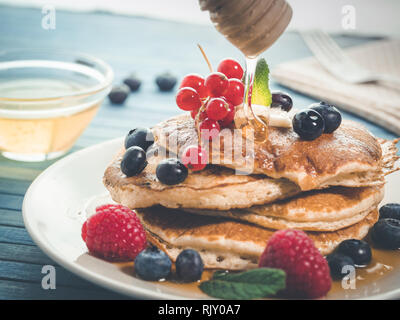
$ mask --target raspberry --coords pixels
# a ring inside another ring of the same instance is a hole
[[[314,245],[313,241],[302,231],[289,229],[276,231],[269,241],[265,249],[260,258],[259,267],[268,267],[281,269],[286,272],[286,288],[284,293],[290,297],[307,298],[317,298],[325,295],[331,289],[331,280],[329,267],[326,260]]]
[[[127,261],[134,260],[137,255],[146,247],[146,238],[145,231],[138,218],[134,212],[125,206],[108,204],[100,206],[96,208],[96,214],[87,219],[82,228],[82,238],[85,242],[89,251],[96,256],[112,261]]]
[[[86,242],[87,228],[87,221],[85,221],[82,227],[81,234],[81,236],[84,242]]]

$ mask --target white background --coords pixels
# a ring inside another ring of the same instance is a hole
[[[295,12],[289,29],[294,30],[314,28],[320,28],[330,32],[341,33],[351,33],[373,35],[385,35],[400,36],[400,0],[288,0]],[[169,20],[182,21],[199,24],[209,24],[208,14],[200,11],[197,0],[0,0],[0,4],[4,4],[34,7],[40,7],[46,4],[53,4],[58,9],[85,11],[97,10],[123,14],[160,18]],[[353,5],[356,10],[356,30],[344,30],[341,23],[342,19],[342,8],[346,5]]]

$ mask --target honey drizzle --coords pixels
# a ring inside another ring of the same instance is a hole
[[[268,119],[264,120],[257,116],[253,110],[251,101],[254,82],[255,74],[257,63],[257,57],[246,57],[245,89],[244,100],[243,104],[246,118],[247,118],[247,122],[242,129],[245,133],[248,130],[254,130],[254,140],[258,142],[265,142],[267,138],[268,130]]]
[[[400,250],[387,250],[372,248],[372,261],[368,266],[356,268],[356,289],[343,289],[341,280],[336,281],[332,281],[332,285],[331,289],[323,299],[335,298],[340,299],[350,299],[365,298],[372,295],[381,293],[377,282],[390,274],[394,270],[400,268]],[[173,270],[170,277],[166,280],[155,282],[161,288],[170,288],[180,290],[187,295],[192,295],[195,297],[201,297],[208,298],[198,287],[200,282],[211,279],[214,270],[205,270],[200,281],[189,283],[182,283],[177,279]],[[133,263],[128,263],[114,263],[121,271],[135,277]]]

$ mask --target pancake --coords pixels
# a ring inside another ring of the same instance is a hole
[[[300,188],[294,183],[286,179],[273,179],[261,174],[253,175],[238,174],[232,169],[214,165],[209,165],[202,171],[190,173],[184,182],[177,185],[170,186],[160,183],[156,178],[155,169],[160,160],[170,156],[175,157],[176,155],[154,144],[148,151],[148,165],[141,174],[127,178],[120,170],[120,164],[124,149],[119,152],[105,172],[103,182],[115,201],[132,208],[142,208],[160,204],[170,208],[184,208],[205,209],[226,210],[238,208],[246,208],[256,205],[268,204],[278,200],[286,199],[301,192]],[[379,186],[384,183],[384,175],[396,170],[394,163],[397,159],[396,153],[397,149],[392,141],[380,140],[383,152],[382,163],[382,168],[379,173],[371,172],[348,174],[333,178],[331,184],[351,187],[356,185]]]
[[[286,179],[272,179],[262,175],[236,175],[233,169],[208,165],[204,170],[190,173],[184,182],[171,186],[160,183],[155,174],[157,164],[164,158],[175,155],[168,154],[155,143],[147,152],[148,165],[139,175],[127,178],[120,170],[120,164],[124,150],[117,155],[110,166],[106,169],[103,180],[104,184],[115,201],[131,208],[142,208],[160,204],[166,207],[173,208],[185,207],[207,209],[227,210],[233,208],[244,208],[259,204],[271,203],[277,200],[287,198],[301,192],[300,187]]]
[[[256,174],[263,174],[276,179],[286,178],[294,182],[303,190],[311,190],[336,185],[354,187],[360,187],[381,184],[384,178],[384,168],[390,171],[398,159],[392,152],[397,141],[389,142],[377,139],[361,126],[351,121],[343,121],[340,127],[333,134],[324,134],[312,141],[303,140],[290,128],[269,127],[267,140],[262,143],[255,143],[252,149],[252,140],[243,138],[241,134],[233,133],[233,129],[224,129],[220,135],[220,139],[215,139],[210,146],[210,163]],[[199,141],[194,120],[190,116],[185,114],[167,120],[153,127],[153,133],[157,142],[162,146],[178,154],[189,145],[197,145]],[[387,144],[386,155],[382,151],[381,144]]]
[[[247,222],[267,228],[276,229],[281,229],[292,228],[313,231],[333,231],[347,227],[360,221],[368,215],[371,209],[377,206],[383,198],[384,194],[384,185],[379,186],[357,188],[335,187],[327,189],[303,193],[287,200],[283,200],[272,204],[260,206],[255,206],[245,209],[236,209],[224,211],[214,210],[184,209],[185,211],[197,214],[224,217]]]
[[[183,249],[190,248],[197,250],[201,256],[206,268],[213,268],[233,270],[241,270],[257,267],[258,260],[274,230],[259,227],[249,224],[222,218],[189,214],[179,210],[157,206],[155,207],[137,210],[137,214],[146,230],[148,240],[168,254],[172,260],[176,261],[177,256]],[[307,232],[323,255],[328,254],[342,241],[348,239],[363,239],[367,234],[369,229],[378,219],[378,210],[375,208],[361,221],[349,227],[331,232]]]

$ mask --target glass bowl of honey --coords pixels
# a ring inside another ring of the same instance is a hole
[[[100,59],[84,54],[41,49],[33,50],[16,49],[0,51],[0,152],[4,157],[19,161],[42,161],[51,159],[61,156],[69,150],[94,117],[102,102],[111,89],[111,85],[113,78],[113,72],[110,66]]]

